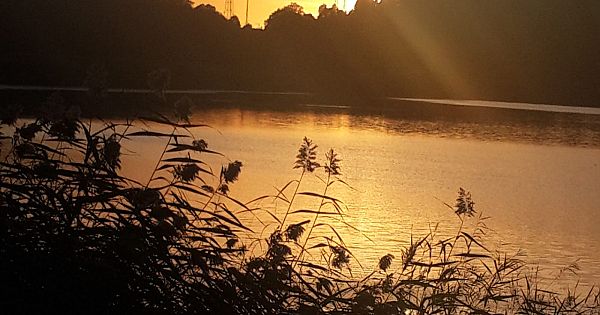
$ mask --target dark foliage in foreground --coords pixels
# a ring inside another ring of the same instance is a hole
[[[461,188],[455,206],[448,205],[462,223],[455,236],[437,235],[434,228],[430,234],[413,239],[399,257],[389,254],[381,258],[375,271],[360,280],[350,274],[352,255],[330,222],[343,222],[344,204],[327,193],[332,185],[344,185],[339,156],[330,149],[323,164],[318,163],[317,146],[305,137],[300,147],[294,167],[300,171],[299,179],[290,182],[275,195],[256,198],[263,201],[274,199],[287,208],[284,218],[279,218],[253,202],[244,204],[229,196],[229,187],[237,180],[243,165],[240,161],[227,162],[217,173],[204,161],[208,155],[217,155],[204,140],[194,138],[193,129],[205,127],[186,122],[187,106],[175,107],[178,120],[159,115],[144,120],[158,126],[167,126],[171,132],[140,130],[133,123],[96,125],[81,121],[68,110],[27,122],[17,120],[16,112],[6,111],[2,117],[4,136],[0,169],[0,309],[9,313],[162,313],[177,314],[200,313],[222,314],[333,313],[380,314],[485,314],[508,313],[537,314],[596,314],[600,313],[598,292],[558,294],[538,288],[536,282],[522,271],[523,263],[516,258],[489,251],[483,242],[486,228],[468,192]],[[153,136],[165,140],[166,145],[147,184],[120,176],[122,140]],[[264,216],[266,211],[278,225],[265,228],[271,235],[263,240],[241,220],[242,214]],[[323,192],[300,191],[303,179],[318,172],[323,174]],[[296,209],[295,198],[313,198],[320,205],[314,209]],[[293,223],[287,222],[299,216],[305,220]]]

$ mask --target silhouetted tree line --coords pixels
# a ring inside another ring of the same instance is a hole
[[[187,0],[5,0],[0,3],[0,37],[2,41],[0,84],[82,85],[92,68],[105,70],[107,85],[113,87],[145,87],[148,73],[157,69],[168,69],[172,75],[170,86],[176,88],[264,90],[273,91],[305,91],[358,99],[362,97],[393,96],[502,100],[600,106],[600,2],[596,0],[501,0],[491,1],[469,0],[383,0],[378,3],[370,0],[359,0],[351,13],[322,6],[317,17],[305,13],[300,5],[292,4],[274,12],[265,23],[264,31],[241,26],[237,18],[227,20],[210,5],[194,6]]]

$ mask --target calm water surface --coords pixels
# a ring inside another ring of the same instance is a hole
[[[471,191],[478,210],[491,218],[486,222],[490,228],[488,244],[507,253],[521,252],[523,260],[540,265],[540,275],[549,281],[559,276],[561,269],[576,262],[581,269],[578,276],[562,275],[556,283],[571,283],[579,278],[583,284],[600,284],[600,115],[512,113],[510,119],[433,118],[421,119],[390,115],[355,113],[343,108],[318,109],[313,106],[290,111],[239,109],[211,109],[196,113],[192,121],[206,123],[214,127],[194,130],[195,136],[206,140],[212,149],[225,153],[230,160],[241,160],[244,164],[241,180],[231,187],[231,195],[248,202],[258,196],[277,193],[275,187],[281,187],[299,176],[299,171],[291,168],[303,136],[307,136],[319,145],[320,161],[327,149],[334,148],[342,159],[342,178],[355,189],[340,185],[327,193],[344,201],[347,206],[345,221],[364,233],[359,233],[334,220],[329,220],[338,230],[362,264],[363,269],[353,262],[353,271],[371,272],[381,256],[391,253],[400,258],[400,250],[410,242],[411,233],[416,237],[426,235],[437,222],[440,235],[455,233],[458,223],[455,214],[442,203],[453,204],[459,186]],[[130,151],[124,162],[124,171],[140,179],[148,178],[147,168],[153,168],[164,145],[163,139],[147,139],[126,144]],[[299,190],[322,192],[324,186],[310,175]],[[264,200],[260,205],[283,217],[284,205]],[[318,200],[299,199],[295,209],[318,207]],[[250,226],[259,233],[264,226],[256,219],[250,219]],[[272,221],[265,214],[259,217],[266,224]],[[324,229],[317,232],[327,236],[333,233]],[[297,217],[288,222],[297,222],[303,218]]]

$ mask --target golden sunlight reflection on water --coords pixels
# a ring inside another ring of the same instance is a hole
[[[399,259],[401,249],[409,244],[411,235],[424,237],[438,222],[440,234],[452,235],[458,226],[457,217],[442,202],[453,204],[459,187],[471,190],[477,210],[492,218],[486,222],[491,229],[489,243],[510,253],[522,249],[524,260],[540,264],[544,278],[553,278],[561,268],[577,261],[581,268],[580,277],[583,284],[600,284],[600,135],[595,120],[590,128],[578,124],[575,129],[562,122],[557,126],[502,123],[485,123],[405,120],[374,115],[356,115],[339,111],[321,112],[307,111],[285,112],[233,109],[204,110],[193,117],[194,122],[206,123],[214,127],[194,130],[195,136],[207,140],[209,148],[226,154],[226,158],[208,158],[217,166],[230,160],[241,160],[244,164],[239,182],[231,186],[231,195],[242,201],[249,201],[258,196],[277,193],[275,187],[281,187],[299,176],[299,171],[292,168],[302,137],[307,136],[319,145],[319,160],[323,161],[326,150],[334,148],[342,159],[342,177],[353,189],[341,185],[335,186],[327,193],[346,203],[345,221],[361,231],[361,234],[332,219],[328,220],[340,233],[364,268],[364,273],[373,270],[381,256],[391,252]],[[165,144],[162,139],[142,139],[123,144],[129,151],[124,159],[123,172],[146,182]],[[310,175],[300,187],[300,191],[323,192],[323,184]],[[320,200],[299,198],[294,209],[317,208]],[[285,213],[285,206],[264,200],[260,205],[274,211],[280,219]],[[250,226],[257,232],[264,230],[259,221],[248,216]],[[287,223],[297,222],[312,216],[296,216]],[[323,227],[318,232],[333,237],[332,233]],[[263,222],[274,222],[266,215],[260,215]],[[358,265],[353,262],[353,271],[360,273]],[[153,129],[169,128],[152,125]]]

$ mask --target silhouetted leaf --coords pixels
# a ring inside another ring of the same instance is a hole
[[[170,137],[177,138],[187,138],[190,136],[186,135],[171,133],[165,133],[150,131],[137,131],[139,132],[134,132],[126,134],[126,137],[167,137],[172,138]]]

